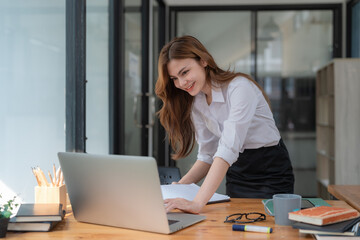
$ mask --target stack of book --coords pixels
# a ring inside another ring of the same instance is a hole
[[[354,209],[340,208],[336,207],[324,206],[315,207],[289,213],[289,219],[295,221],[293,224],[293,227],[299,229],[299,233],[314,234],[318,240],[323,236],[360,236],[359,223],[360,225],[360,214]]]
[[[43,232],[49,231],[55,227],[59,222],[61,222],[64,217],[65,213],[62,209],[62,204],[49,204],[29,203],[21,204],[17,213],[16,216],[11,218],[8,225],[8,231],[45,231]]]

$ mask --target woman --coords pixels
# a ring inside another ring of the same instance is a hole
[[[185,157],[192,151],[196,139],[199,146],[197,160],[191,169],[178,183],[183,184],[196,183],[205,177],[204,182],[194,200],[190,201],[180,198],[165,200],[167,212],[176,208],[186,212],[198,213],[207,203],[219,186],[222,180],[226,174],[226,192],[230,197],[271,198],[274,193],[293,193],[294,178],[291,164],[287,150],[276,127],[270,108],[268,99],[261,87],[249,76],[245,74],[222,70],[218,67],[213,58],[203,45],[196,38],[189,36],[182,36],[174,39],[164,46],[160,53],[158,65],[159,76],[156,85],[156,93],[164,104],[159,112],[160,121],[166,130],[172,147],[174,151],[173,158],[177,159]]]

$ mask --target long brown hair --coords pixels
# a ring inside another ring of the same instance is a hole
[[[268,103],[270,103],[266,95],[258,83],[249,76],[243,73],[237,73],[230,71],[225,71],[219,68],[211,55],[199,40],[191,36],[184,36],[180,37],[176,37],[163,47],[160,53],[158,63],[158,79],[155,88],[155,92],[163,103],[162,107],[158,113],[161,123],[167,132],[172,147],[175,153],[172,156],[174,160],[188,156],[194,148],[195,140],[195,131],[193,123],[191,119],[191,113],[194,97],[182,90],[175,87],[174,83],[169,77],[167,65],[173,59],[180,59],[191,58],[198,61],[203,60],[208,64],[205,68],[206,76],[206,82],[210,83],[214,82],[220,84],[224,84],[229,82],[237,76],[243,76],[256,84],[263,93]]]

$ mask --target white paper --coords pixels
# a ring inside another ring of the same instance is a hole
[[[177,184],[161,185],[162,194],[164,199],[179,198],[183,198],[192,201],[195,197],[200,188],[199,186],[193,183],[194,184]],[[209,203],[217,202],[222,201],[227,201],[231,198],[229,196],[217,193],[215,193],[209,201]]]

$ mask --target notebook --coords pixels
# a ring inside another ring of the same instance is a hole
[[[329,235],[343,235],[354,236],[360,233],[359,229],[360,217],[353,219],[342,222],[332,224],[323,226],[318,226],[311,224],[303,223],[299,222],[295,222],[292,224],[293,228],[298,228],[300,233],[318,234]]]
[[[17,222],[16,217],[12,217],[9,222],[7,230],[10,231],[19,231],[23,232],[26,231],[45,232],[52,230],[60,221],[55,221],[35,222]]]
[[[60,204],[55,204],[35,203],[25,203],[21,204],[18,211],[16,215],[16,222],[36,222],[45,221],[60,221],[62,220],[64,216],[64,212],[62,209],[62,205]]]
[[[155,158],[140,156],[110,155],[103,155],[80,153],[60,152],[58,155],[60,164],[63,171],[65,181],[73,211],[74,216],[77,221],[111,226],[167,234],[169,234],[204,220],[207,217],[199,215],[176,212],[166,213],[161,191],[159,177]]]
[[[355,225],[360,222],[360,217],[357,218],[341,222],[323,226],[319,226],[311,224],[304,223],[298,222],[293,222],[292,226],[294,227],[292,228],[300,229],[317,231],[333,233],[331,232],[340,232],[340,233],[348,231]]]
[[[177,184],[161,185],[162,194],[164,199],[177,198],[183,198],[188,200],[191,201],[194,199],[200,188],[199,186],[193,183],[194,184]],[[217,193],[214,193],[214,194],[208,202],[208,204],[215,203],[231,201],[229,196]]]

